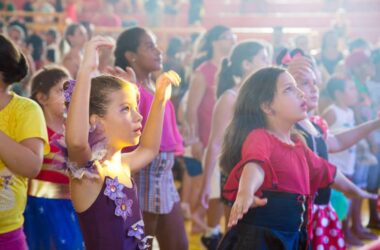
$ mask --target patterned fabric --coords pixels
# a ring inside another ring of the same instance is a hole
[[[106,176],[104,182],[103,186],[98,196],[93,204],[84,212],[78,213],[78,217],[84,238],[86,249],[97,250],[109,249],[120,250],[139,250],[149,248],[148,241],[152,237],[144,235],[144,225],[139,207],[135,182],[132,181],[133,186],[129,188],[119,182],[117,177],[113,178]]]
[[[175,186],[172,170],[175,154],[162,152],[153,160],[149,166],[141,170],[135,175],[135,179],[138,189],[139,194],[140,206],[143,211],[159,214],[166,214],[170,213],[175,203],[179,201],[179,196]]]
[[[342,230],[342,225],[336,213],[330,204],[326,205],[314,205],[312,212],[312,232],[311,236],[312,248],[317,250],[324,249],[328,250],[332,249],[341,250],[346,249],[345,241]]]
[[[65,199],[52,199],[33,197],[28,196],[28,200],[24,215],[25,216],[24,231],[27,238],[27,242],[30,250],[48,250],[52,249],[61,250],[84,250],[84,243],[76,214],[72,205],[71,200]]]

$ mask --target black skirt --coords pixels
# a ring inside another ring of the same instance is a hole
[[[268,191],[264,191],[263,196],[269,199],[266,206],[255,208],[251,208],[243,217],[236,226],[232,227],[226,234],[218,246],[218,250],[301,250],[310,249],[307,233],[308,200],[303,197],[300,199],[301,195],[287,193]]]

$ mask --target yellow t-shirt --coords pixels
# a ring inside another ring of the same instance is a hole
[[[0,111],[0,130],[16,142],[20,142],[29,138],[41,138],[44,142],[44,149],[45,153],[49,153],[49,148],[47,132],[45,121],[42,110],[38,105],[38,104],[31,100],[12,93],[12,98],[8,105]],[[15,230],[21,227],[24,221],[23,214],[25,208],[27,195],[27,178],[13,174],[5,165],[0,158],[0,234]]]

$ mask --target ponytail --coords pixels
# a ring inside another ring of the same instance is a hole
[[[219,98],[225,91],[234,87],[235,83],[234,81],[231,62],[226,58],[224,58],[222,62],[221,69],[218,76],[217,91],[217,98]]]

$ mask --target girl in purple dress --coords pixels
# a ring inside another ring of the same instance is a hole
[[[137,171],[151,162],[158,153],[162,131],[165,104],[171,97],[171,84],[178,84],[180,80],[175,72],[164,73],[157,79],[156,90],[143,135],[141,137],[142,117],[138,111],[138,105],[139,93],[134,84],[120,78],[108,75],[102,75],[91,79],[91,73],[98,68],[97,51],[99,47],[113,47],[112,42],[102,37],[96,37],[86,44],[83,61],[78,74],[77,83],[71,82],[66,85],[65,96],[69,104],[66,132],[66,140],[69,159],[68,166],[72,176],[71,181],[71,198],[78,217],[87,250],[102,249],[127,250],[148,248],[147,241],[148,237],[144,235],[143,224],[135,186],[130,174]],[[121,153],[122,148],[139,144],[139,148],[130,153]],[[133,81],[134,75],[132,70],[128,69],[122,77]]]

